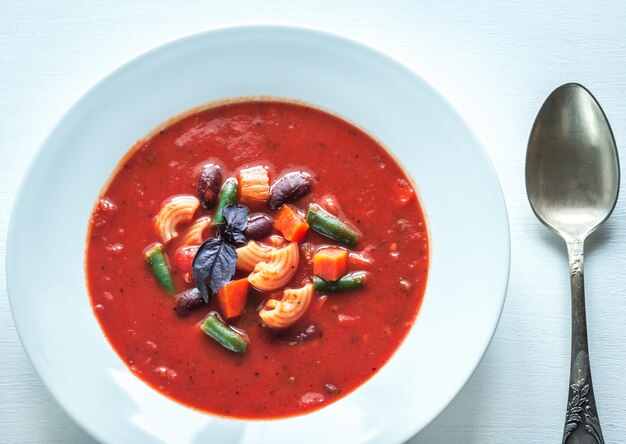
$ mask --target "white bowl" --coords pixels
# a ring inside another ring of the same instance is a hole
[[[158,47],[122,66],[92,88],[67,113],[42,146],[23,182],[13,208],[7,246],[7,273],[14,320],[27,353],[48,388],[70,416],[96,438],[104,442],[249,443],[394,443],[408,439],[439,414],[461,389],[479,363],[495,331],[505,297],[510,261],[509,231],[505,204],[495,172],[476,138],[446,101],[410,70],[382,54],[350,40],[311,30],[272,26],[258,26],[223,29],[195,35]],[[86,287],[84,268],[86,228],[93,203],[121,157],[134,143],[164,121],[191,108],[216,99],[263,95],[303,100],[348,119],[381,141],[401,162],[416,182],[428,220],[431,236],[431,263],[426,295],[416,323],[389,363],[354,393],[316,412],[299,417],[269,421],[244,421],[219,418],[184,407],[150,388],[131,373],[107,342],[92,311]]]

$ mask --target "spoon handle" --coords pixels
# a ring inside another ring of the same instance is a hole
[[[567,245],[570,269],[572,309],[572,334],[571,353],[570,388],[562,444],[604,444],[603,438],[597,412],[591,374],[588,348],[583,271],[583,240],[577,239],[567,240]]]

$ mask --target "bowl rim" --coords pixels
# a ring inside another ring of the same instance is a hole
[[[126,59],[85,89],[53,126],[29,160],[27,168],[21,180],[13,201],[7,230],[5,276],[6,274],[8,300],[14,325],[21,344],[30,362],[49,393],[65,413],[90,436],[100,442],[108,442],[107,437],[99,430],[89,427],[79,411],[71,407],[71,403],[63,395],[61,390],[36,362],[15,319],[13,298],[16,290],[11,290],[13,282],[10,271],[15,248],[13,239],[16,235],[16,208],[22,200],[30,178],[33,174],[37,160],[41,156],[49,142],[66,123],[77,108],[87,101],[90,95],[110,79],[139,63],[179,45],[183,46],[197,39],[201,40],[212,36],[244,32],[296,33],[318,38],[335,40],[376,57],[417,79],[428,92],[439,98],[458,119],[459,123],[473,138],[477,148],[476,152],[482,159],[497,187],[498,195],[503,213],[499,215],[504,220],[506,255],[506,274],[503,281],[502,295],[496,316],[491,321],[489,337],[471,363],[472,370],[466,376],[460,385],[454,389],[455,395],[439,408],[433,408],[427,417],[403,428],[396,436],[400,438],[399,442],[406,441],[420,432],[436,418],[457,398],[474,374],[492,342],[500,320],[506,299],[510,277],[511,255],[510,221],[502,187],[494,166],[481,140],[448,100],[428,82],[405,64],[375,47],[343,34],[308,26],[298,26],[279,23],[251,23],[253,24],[220,26],[168,39]],[[430,243],[432,242],[431,231],[427,213],[425,212]],[[249,422],[256,420],[229,418],[235,421]],[[281,418],[268,421],[281,421]],[[421,307],[417,317],[421,315]],[[404,165],[398,161],[404,170]]]

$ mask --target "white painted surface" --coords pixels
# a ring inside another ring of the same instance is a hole
[[[611,122],[622,157],[626,134],[626,3],[618,1],[575,2],[522,2],[485,1],[469,6],[467,2],[352,1],[296,2],[160,2],[140,1],[78,2],[1,2],[0,9],[0,269],[4,271],[6,230],[13,197],[23,174],[36,149],[67,108],[95,81],[129,58],[149,48],[182,35],[219,26],[265,22],[312,26],[346,35],[382,50],[414,69],[450,100],[482,140],[499,174],[509,209],[512,239],[512,271],[507,301],[496,337],[475,375],[450,407],[410,443],[530,443],[559,442],[566,403],[569,356],[569,290],[564,247],[533,217],[525,198],[523,168],[527,137],[534,117],[545,96],[558,85],[571,80],[585,84],[598,98]],[[606,442],[621,442],[626,434],[626,379],[623,375],[626,362],[626,317],[625,278],[626,209],[623,196],[607,226],[590,240],[586,264],[588,321],[595,388]],[[0,274],[0,442],[92,442],[90,438],[68,419],[47,392],[29,364],[16,335],[7,302],[4,272]],[[471,254],[471,232],[463,251]]]

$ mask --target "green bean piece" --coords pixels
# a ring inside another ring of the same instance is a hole
[[[159,283],[170,295],[174,295],[176,293],[172,277],[165,258],[163,250],[163,245],[157,242],[145,255],[146,259],[153,271]]]
[[[363,288],[365,286],[367,278],[367,272],[363,271],[359,271],[350,273],[333,282],[325,280],[315,276],[313,278],[314,289],[318,291],[331,292],[335,292],[346,291]]]
[[[337,217],[329,213],[315,203],[311,203],[307,211],[306,220],[312,229],[325,236],[353,247],[357,245],[359,241],[360,235]]]
[[[243,354],[247,351],[248,342],[243,335],[235,331],[220,319],[217,314],[213,312],[208,315],[203,322],[200,327],[202,331],[226,348],[234,352]]]
[[[232,177],[226,180],[223,185],[219,195],[219,200],[215,212],[213,219],[213,225],[217,225],[224,224],[225,220],[222,214],[222,209],[229,205],[236,203],[237,197],[238,187],[238,183],[236,178]]]

